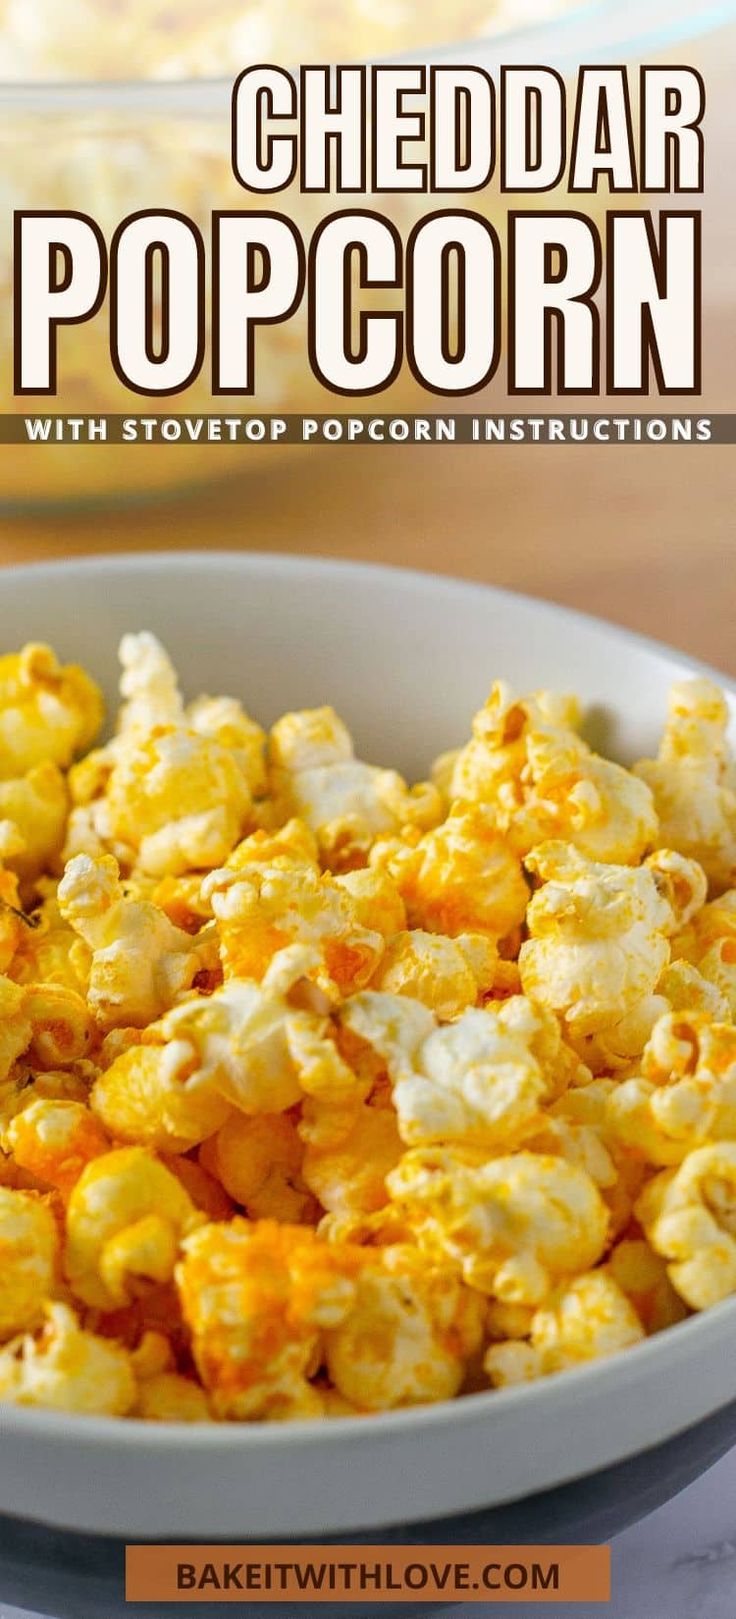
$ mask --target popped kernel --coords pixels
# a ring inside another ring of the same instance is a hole
[[[0,1186],[0,1267],[2,1274],[2,1288],[0,1292],[0,1339],[6,1339],[35,1324],[40,1318],[43,1306],[52,1289],[58,1253],[58,1237],[56,1223],[47,1205],[34,1195]]]
[[[204,1221],[179,1181],[162,1163],[140,1148],[119,1148],[91,1161],[73,1187],[67,1208],[64,1271],[73,1293],[84,1303],[105,1311],[129,1303],[140,1285],[166,1282],[173,1274],[182,1239]]]
[[[637,1203],[636,1214],[654,1250],[667,1261],[667,1273],[674,1289],[692,1310],[701,1310],[719,1302],[736,1291],[736,1142],[725,1141],[700,1147],[688,1154],[677,1170],[664,1171],[648,1183]]]
[[[192,1333],[195,1360],[215,1415],[225,1419],[277,1420],[322,1415],[320,1396],[310,1381],[320,1367],[320,1333],[344,1320],[355,1298],[355,1277],[363,1256],[345,1245],[338,1248],[319,1242],[308,1228],[263,1221],[253,1224],[237,1218],[227,1226],[209,1225],[188,1238],[176,1275],[184,1313]]]
[[[581,1052],[586,1053],[585,1039],[595,1037],[588,1054],[602,1066],[628,1060],[640,1052],[664,1004],[654,996],[658,982],[670,959],[670,937],[703,903],[707,886],[700,866],[669,851],[659,851],[637,868],[590,862],[569,844],[553,842],[542,845],[527,857],[527,868],[543,881],[531,900],[527,911],[528,940],[520,947],[519,962],[524,992],[558,1014]]]
[[[226,868],[212,873],[203,882],[203,898],[210,903],[219,930],[223,967],[227,978],[261,980],[276,954],[291,945],[311,946],[321,957],[314,979],[329,993],[345,994],[367,983],[385,948],[384,936],[363,926],[349,891],[328,876],[301,866],[270,866],[259,863],[249,868],[239,864],[236,871]]]
[[[461,1388],[469,1359],[482,1343],[483,1304],[452,1271],[424,1263],[411,1247],[395,1246],[382,1250],[379,1264],[364,1266],[357,1279],[355,1299],[343,1322],[325,1333],[325,1363],[334,1386],[357,1410],[380,1411],[452,1398]]]
[[[376,841],[371,854],[371,863],[387,871],[394,880],[405,903],[410,927],[455,937],[470,933],[484,933],[496,940],[504,939],[523,923],[529,896],[520,861],[498,830],[492,817],[484,806],[456,804],[440,827],[418,838],[409,831],[400,838]]]
[[[647,785],[620,766],[595,754],[577,733],[578,713],[575,699],[559,699],[544,691],[519,699],[505,683],[498,682],[473,722],[473,740],[455,757],[449,779],[449,797],[479,803],[491,811],[498,829],[520,856],[524,857],[537,845],[553,839],[568,842],[590,860],[636,865],[657,840],[658,823],[653,796]]]
[[[736,1028],[731,1024],[713,1022],[704,1014],[679,1012],[659,1019],[642,1056],[641,1074],[617,1085],[608,1099],[607,1117],[610,1130],[628,1147],[639,1152],[651,1165],[664,1166],[680,1164],[693,1149],[711,1141],[736,1140]]]
[[[736,763],[728,747],[729,712],[723,693],[706,678],[679,681],[671,689],[668,717],[657,760],[640,760],[633,771],[653,792],[659,821],[661,843],[699,862],[706,873],[714,895],[722,892],[736,883]]]
[[[241,1205],[252,1219],[271,1218],[287,1223],[297,1224],[316,1216],[317,1206],[303,1177],[304,1150],[298,1134],[296,1122],[289,1114],[263,1114],[253,1118],[239,1113],[231,1115],[202,1151],[201,1160],[214,1174],[234,1202]]]
[[[346,726],[331,707],[286,714],[274,725],[269,742],[272,791],[284,815],[298,815],[314,832],[325,864],[338,871],[364,862],[375,839],[411,825],[424,829],[435,824],[442,818],[440,793],[427,782],[410,790],[397,772],[373,767],[356,758],[352,739]]]
[[[599,1269],[574,1278],[557,1289],[532,1317],[528,1341],[509,1340],[492,1346],[486,1353],[484,1366],[492,1384],[499,1387],[530,1381],[606,1357],[641,1341],[645,1335],[641,1322],[629,1298],[610,1275]]]
[[[389,1178],[390,1194],[403,1206],[427,1249],[459,1264],[467,1284],[506,1303],[541,1304],[558,1278],[592,1266],[604,1253],[609,1230],[609,1214],[595,1184],[585,1171],[556,1157],[524,1151],[483,1162],[477,1156],[448,1147],[412,1149]]]
[[[409,996],[419,1001],[444,1020],[450,1020],[477,1003],[493,986],[498,958],[494,942],[483,935],[462,935],[454,939],[416,929],[411,931],[396,931],[371,979],[372,987],[390,993]]]
[[[12,1153],[16,1164],[43,1185],[57,1190],[67,1198],[87,1164],[106,1153],[110,1146],[109,1137],[88,1107],[81,1101],[38,1097],[21,1110],[10,1123],[4,1141]]]
[[[25,776],[36,767],[50,762],[62,769],[68,768],[77,754],[89,748],[102,724],[103,704],[99,688],[81,668],[75,665],[62,666],[49,646],[31,643],[19,653],[0,656],[0,781],[7,782],[12,779]]]
[[[217,960],[217,943],[211,936],[194,938],[174,926],[156,904],[126,896],[115,857],[91,858],[80,854],[67,864],[57,894],[60,914],[91,951],[87,999],[101,1028],[145,1026],[155,1020],[191,987],[198,974],[213,969]]]
[[[124,1416],[130,1414],[136,1398],[136,1384],[130,1357],[124,1348],[84,1329],[71,1309],[61,1302],[46,1304],[44,1325],[37,1335],[27,1335],[8,1344],[0,1352],[0,1400],[25,1406],[36,1406],[82,1415]]]

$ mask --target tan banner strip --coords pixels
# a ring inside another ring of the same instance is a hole
[[[251,1545],[133,1545],[126,1547],[126,1600],[130,1602],[191,1603],[260,1601],[277,1603],[454,1602],[605,1602],[610,1600],[610,1548],[597,1546],[477,1546]]]

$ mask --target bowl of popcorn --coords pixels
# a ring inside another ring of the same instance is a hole
[[[734,1437],[736,1289],[736,774],[727,737],[733,690],[678,654],[558,607],[430,575],[296,558],[165,554],[4,569],[0,611],[0,1513],[99,1534],[266,1537],[363,1532],[521,1503],[554,1498],[574,1480],[618,1479],[618,1515],[637,1511],[630,1469],[679,1442],[681,1460],[647,1478],[650,1507]]]

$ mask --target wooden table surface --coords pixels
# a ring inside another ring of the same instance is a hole
[[[662,638],[736,674],[734,630],[734,451],[730,448],[667,448],[553,448],[481,450],[447,447],[347,450],[299,450],[277,474],[262,462],[260,471],[148,509],[9,520],[0,523],[0,561],[9,562],[120,549],[223,547],[296,551],[401,564],[492,582],[568,603]]]
[[[255,548],[377,560],[488,581],[568,603],[660,637],[736,675],[734,511],[736,452],[733,447],[393,447],[296,449],[284,462],[263,453],[242,476],[211,478],[205,489],[137,508],[0,519],[0,563],[122,549]],[[686,402],[686,410],[736,411],[736,299],[732,279],[736,242],[732,194],[732,68],[736,60],[736,28],[696,47],[709,87],[709,177],[706,204],[706,330],[704,400]],[[154,447],[117,452],[124,457],[158,453]],[[615,414],[625,414],[625,402],[617,402]]]

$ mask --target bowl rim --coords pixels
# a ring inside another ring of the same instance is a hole
[[[452,1400],[353,1417],[296,1419],[282,1424],[221,1422],[198,1425],[179,1422],[160,1423],[30,1408],[0,1401],[0,1442],[7,1433],[47,1440],[73,1440],[99,1448],[113,1443],[164,1452],[187,1445],[200,1453],[236,1445],[247,1452],[343,1444],[368,1433],[381,1440],[411,1432],[467,1425],[492,1416],[494,1410],[533,1409],[556,1395],[565,1403],[597,1386],[601,1393],[618,1391],[634,1378],[646,1379],[654,1362],[661,1376],[676,1362],[696,1356],[706,1342],[729,1342],[736,1327],[736,1295],[608,1357],[526,1384],[475,1392]],[[103,553],[74,558],[3,565],[0,569],[0,590],[4,579],[32,587],[37,580],[53,583],[70,577],[170,573],[174,557],[178,573],[198,575],[220,566],[244,575],[261,572],[275,576],[337,577],[355,582],[380,582],[412,592],[446,593],[455,598],[484,596],[490,602],[528,611],[558,622],[575,623],[627,647],[680,663],[684,669],[718,682],[736,706],[736,678],[664,642],[564,604],[482,582],[424,570],[323,556],[257,551],[170,549],[156,551]]]
[[[550,19],[542,16],[529,23],[505,27],[493,34],[391,52],[391,62],[459,63],[479,58],[489,67],[502,67],[505,59],[518,65],[527,65],[531,48],[551,64],[571,67],[577,58],[586,62],[598,51],[621,60],[621,53],[660,49],[709,32],[736,18],[736,0],[701,0],[701,10],[693,13],[692,0],[648,0],[656,15],[632,18],[630,0],[577,0],[570,10]],[[209,115],[228,111],[236,70],[228,74],[200,78],[162,79],[0,80],[0,111],[55,112],[127,111],[136,110],[170,116]],[[587,31],[582,43],[574,37],[580,23]]]

